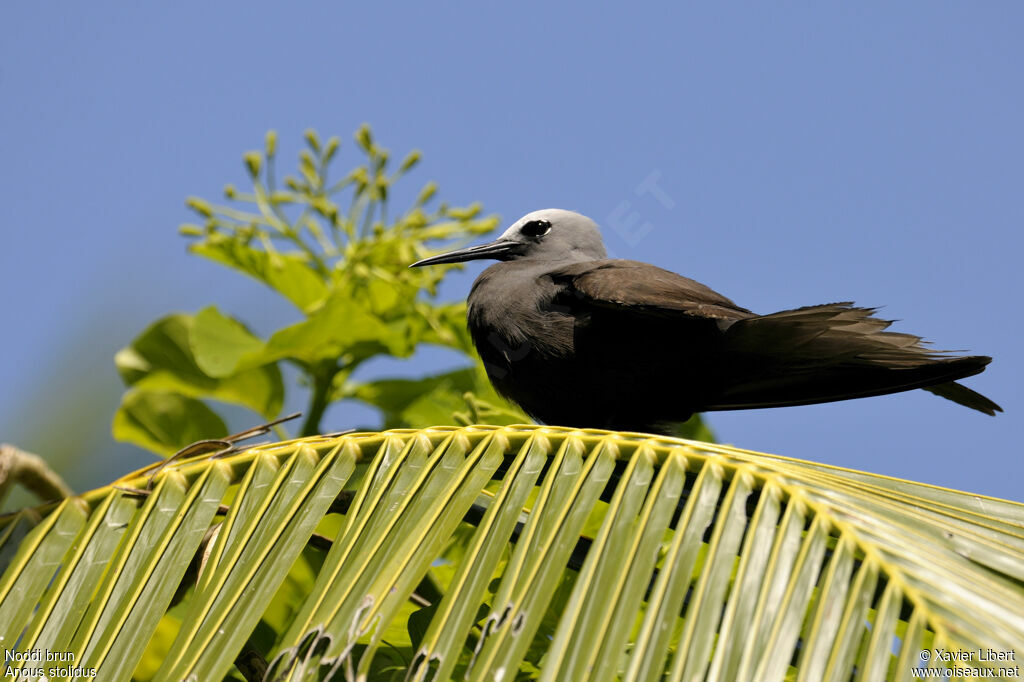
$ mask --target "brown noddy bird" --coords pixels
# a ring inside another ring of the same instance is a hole
[[[920,388],[991,416],[1001,409],[996,403],[955,381],[982,372],[992,359],[986,356],[955,356],[923,347],[920,336],[886,331],[891,322],[873,317],[875,309],[856,307],[851,302],[833,303],[758,315],[694,280],[643,262],[608,258],[597,225],[589,218],[568,210],[546,209],[526,214],[495,241],[422,259],[410,267],[488,259],[499,260],[476,279],[468,298],[468,327],[494,388],[540,422],[556,425],[661,433],[698,412],[792,406],[875,396]]]

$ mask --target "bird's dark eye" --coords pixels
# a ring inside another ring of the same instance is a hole
[[[532,220],[522,226],[521,231],[522,234],[529,237],[539,237],[548,233],[551,229],[551,223],[546,220]]]

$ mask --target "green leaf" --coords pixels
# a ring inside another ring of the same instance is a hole
[[[438,607],[438,603],[433,603],[428,606],[423,607],[414,611],[408,618],[407,625],[408,635],[413,648],[418,648],[423,640],[430,623],[435,616]]]
[[[210,306],[200,311],[194,318],[190,336],[190,347],[199,368],[210,377],[224,378],[234,374],[242,357],[247,354],[256,354],[263,350],[264,344],[259,338],[255,336],[240,322],[224,315],[214,306]]]
[[[451,415],[455,410],[463,408],[465,404],[461,396],[476,385],[475,369],[467,368],[415,380],[387,379],[347,386],[345,390],[345,397],[353,397],[380,408],[384,414],[385,428],[393,428],[401,426],[418,426],[449,421]]]
[[[242,371],[220,381],[215,389],[207,393],[208,397],[226,402],[243,405],[252,409],[268,419],[278,415],[283,404],[284,388],[279,367],[275,364],[270,364]]]
[[[242,272],[264,283],[290,301],[304,312],[312,309],[326,296],[328,289],[324,281],[308,263],[306,257],[298,254],[269,254],[248,244],[243,240],[221,235],[215,235],[202,242],[196,243],[189,247],[192,252]]]
[[[367,281],[366,292],[370,305],[370,309],[380,315],[386,315],[389,310],[394,308],[407,300],[403,298],[403,293],[408,293],[415,297],[415,291],[403,292],[394,283],[378,278],[374,278]]]
[[[225,366],[220,357],[227,357],[229,363],[231,351],[223,341],[218,347],[218,333],[221,340],[232,335],[241,339],[243,328],[229,318],[224,318],[213,308],[200,313],[204,318],[200,339],[194,341],[195,319],[186,314],[173,314],[157,321],[143,332],[131,345],[116,354],[115,362],[125,383],[135,388],[161,392],[175,392],[190,398],[211,398],[248,407],[268,418],[277,415],[282,406],[284,389],[279,368],[273,364],[262,364],[237,371],[233,375],[217,378],[205,373],[191,350],[195,344],[201,347],[205,355],[204,364]],[[223,348],[223,355],[216,354],[217,347]],[[251,341],[246,341],[247,347],[253,348]]]
[[[704,420],[700,414],[694,414],[685,422],[676,426],[672,435],[681,438],[706,442],[716,442],[715,434]]]
[[[504,425],[519,424],[530,424],[533,420],[519,408],[503,400],[494,390],[486,380],[481,378],[482,368],[477,373],[477,382],[476,390],[468,392],[463,395],[462,410],[453,412],[453,420],[460,425],[483,424],[483,423]]]
[[[472,357],[476,357],[476,351],[466,323],[466,302],[430,306],[428,310],[422,312],[427,321],[429,328],[425,331],[421,341],[461,350]]]
[[[451,385],[441,385],[420,397],[404,409],[400,414],[401,419],[408,427],[418,427],[450,421],[452,414],[465,404],[460,391]]]
[[[322,360],[340,358],[347,364],[354,364],[377,354],[390,352],[392,346],[399,347],[403,341],[399,331],[391,328],[363,307],[361,302],[340,292],[334,292],[308,319],[280,330],[271,336],[262,352],[248,358],[247,362],[260,364],[288,358],[312,365]]]
[[[164,455],[171,455],[187,445],[198,440],[221,438],[229,433],[222,419],[201,401],[175,393],[143,390],[132,390],[126,393],[114,417],[112,433],[117,440],[131,442]]]
[[[530,418],[519,409],[507,403],[495,393],[479,367],[471,367],[414,380],[386,379],[363,383],[350,383],[344,386],[334,399],[355,398],[380,408],[383,413],[385,428],[417,427],[454,421],[461,424],[481,423],[498,424],[530,423]],[[482,394],[486,399],[478,398]]]
[[[119,351],[115,357],[115,363],[125,384],[131,387],[153,374],[167,373],[180,383],[204,389],[211,389],[217,383],[199,368],[192,355],[189,338],[193,319],[186,314],[172,314],[158,320],[152,324],[126,348]]]

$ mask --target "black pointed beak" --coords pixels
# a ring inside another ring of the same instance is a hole
[[[489,243],[465,248],[423,259],[409,266],[413,267],[464,262],[479,259],[489,259],[504,260],[504,256],[513,252],[520,244],[514,241],[500,239]]]

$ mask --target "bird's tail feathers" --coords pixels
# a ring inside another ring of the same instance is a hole
[[[995,417],[996,412],[1003,412],[1002,408],[997,404],[983,395],[957,382],[946,383],[923,387],[924,390],[962,405]]]
[[[947,352],[928,349],[921,338],[910,334],[885,331],[892,322],[872,316],[876,309],[856,307],[849,301],[802,308],[740,320],[729,327],[725,337],[728,356],[734,360],[728,370],[732,378],[706,409],[719,410],[801,405],[880,395],[921,388],[968,407],[990,414],[1000,409],[995,403],[954,381],[981,372],[992,359],[986,356],[954,357]]]

